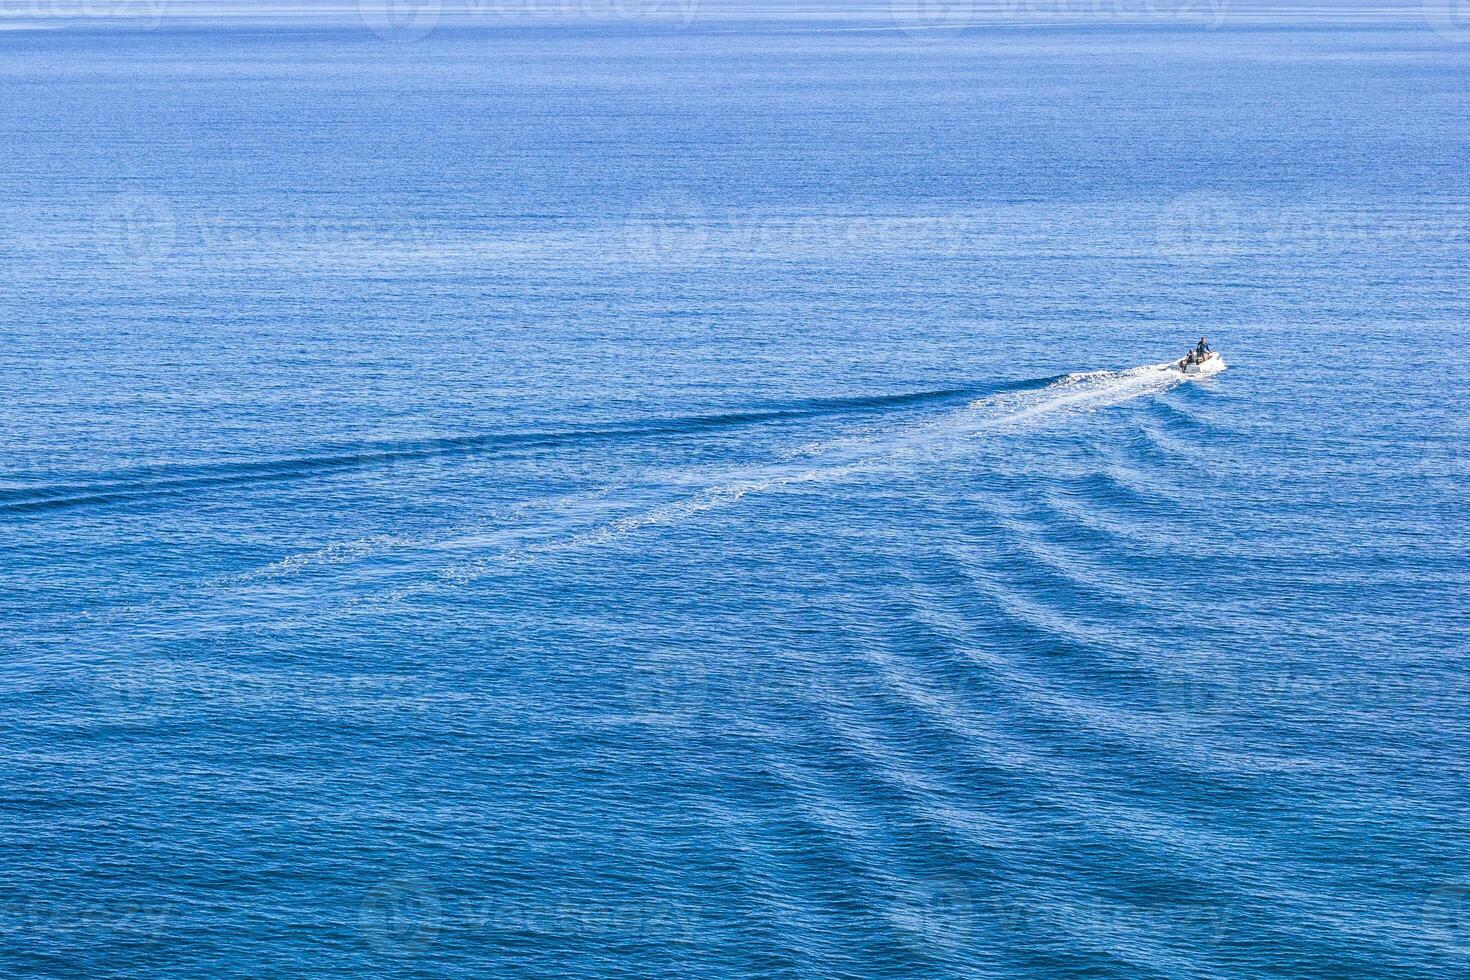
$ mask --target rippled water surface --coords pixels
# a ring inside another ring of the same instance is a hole
[[[1058,18],[921,29],[888,12],[657,18],[623,15],[446,18],[426,33],[358,22],[176,21],[1,32],[0,339],[0,961],[7,976],[902,977],[1451,976],[1470,968],[1465,391],[1469,44],[1412,16],[1315,23]],[[1160,366],[1207,333],[1230,367],[1188,380]]]

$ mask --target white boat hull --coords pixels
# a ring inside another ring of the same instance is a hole
[[[1185,363],[1182,359],[1174,364],[1175,368],[1186,374],[1207,374],[1222,370],[1225,366],[1223,359],[1219,353],[1210,352],[1202,362]]]

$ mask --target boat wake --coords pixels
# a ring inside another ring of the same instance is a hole
[[[614,517],[565,536],[530,540],[521,532],[478,533],[440,542],[435,550],[470,552],[475,556],[444,565],[431,580],[403,586],[377,598],[391,602],[449,587],[466,585],[485,576],[560,554],[609,545],[649,528],[677,525],[699,514],[731,506],[752,495],[795,490],[805,485],[839,483],[883,472],[935,463],[973,450],[975,440],[986,435],[1025,431],[1165,391],[1193,380],[1199,375],[1184,375],[1167,363],[1116,371],[1081,372],[1008,386],[936,416],[895,424],[874,424],[862,432],[804,446],[777,463],[720,472],[715,479],[689,473],[670,483],[691,487],[685,495]]]
[[[554,452],[578,441],[654,437],[770,421],[849,412],[854,417],[842,436],[801,445],[759,465],[684,467],[646,473],[636,485],[598,487],[566,495],[523,501],[479,517],[475,526],[418,534],[378,534],[284,557],[264,566],[201,583],[197,593],[232,592],[327,572],[372,566],[391,554],[394,571],[378,592],[346,598],[345,607],[364,609],[465,585],[484,577],[564,554],[605,547],[653,528],[675,526],[706,513],[730,507],[754,495],[795,491],[808,486],[858,480],[894,470],[912,471],[973,455],[978,441],[1075,421],[1078,416],[1162,393],[1200,378],[1158,363],[1117,371],[1091,371],[1011,383],[858,399],[831,399],[764,411],[657,421],[531,437],[470,437],[377,447],[366,456],[405,456],[508,448]],[[0,500],[0,511],[65,506],[103,497],[86,491],[49,497],[24,494]],[[224,473],[154,474],[141,482],[151,491],[175,492],[199,482],[213,485]],[[245,470],[245,479],[282,475],[271,467]]]
[[[1009,389],[1012,385],[962,387],[881,395],[802,400],[771,408],[707,415],[643,419],[546,431],[496,432],[354,443],[294,456],[195,464],[164,464],[83,474],[65,481],[0,486],[0,516],[133,502],[267,483],[298,480],[386,465],[447,457],[498,455],[565,450],[630,441],[687,436],[776,422],[885,413],[965,400],[987,391]]]

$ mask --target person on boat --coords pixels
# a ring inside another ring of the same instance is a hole
[[[1202,336],[1200,339],[1195,351],[1198,359],[1202,361],[1211,351],[1207,342],[1207,338]]]

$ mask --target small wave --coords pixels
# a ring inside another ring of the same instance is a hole
[[[1173,428],[1205,433],[1212,431],[1216,427],[1184,406],[1172,403],[1169,399],[1157,399],[1151,407],[1152,413],[1159,417],[1161,421]]]
[[[1055,520],[1057,526],[1066,528],[1073,533],[1085,535],[1099,545],[1156,551],[1165,551],[1178,546],[1177,538],[1151,524],[1138,522],[1133,514],[1124,515],[1100,503],[1096,498],[1074,492],[1070,487],[1051,487],[1043,490],[1038,499]]]

